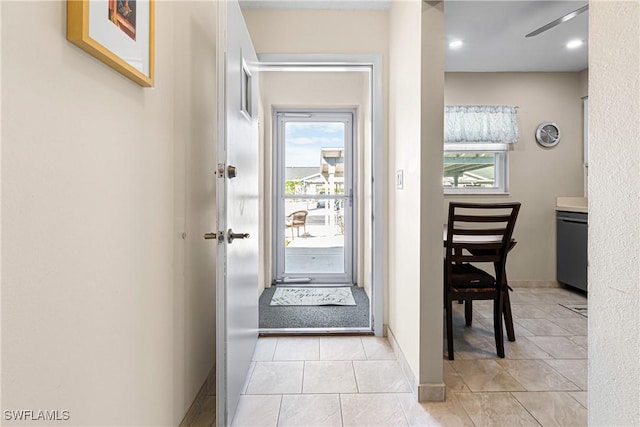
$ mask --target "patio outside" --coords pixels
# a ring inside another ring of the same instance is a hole
[[[289,274],[339,273],[345,272],[344,251],[344,224],[341,210],[332,209],[330,205],[337,205],[334,200],[325,200],[319,201],[308,199],[303,201],[287,200],[285,204],[287,213],[303,210],[308,212],[306,219],[306,234],[305,227],[285,227],[285,272]]]

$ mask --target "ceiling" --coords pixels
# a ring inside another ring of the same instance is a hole
[[[572,19],[534,37],[525,38],[526,34],[584,5],[587,1],[446,1],[445,6],[445,26],[447,49],[445,60],[445,70],[450,71],[479,72],[477,71],[581,71],[588,67],[588,12],[583,13]],[[566,43],[574,39],[580,39],[586,43],[573,51],[566,48]],[[456,50],[450,49],[447,44],[455,39],[463,41],[463,46]]]
[[[579,71],[588,68],[588,11],[545,32],[530,38],[525,38],[526,34],[586,4],[588,0],[576,1],[543,1],[539,0],[527,1],[491,1],[473,0],[469,1],[447,0],[445,4],[445,38],[446,46],[445,69],[451,72],[507,72],[542,71],[546,72]],[[242,8],[330,9],[357,10],[384,10],[389,8],[391,0],[240,0]],[[566,49],[566,43],[577,38],[585,42],[581,47],[572,50]],[[454,40],[461,40],[464,44],[458,49],[450,49],[447,44]]]

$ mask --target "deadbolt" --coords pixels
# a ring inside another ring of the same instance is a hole
[[[231,228],[230,230],[229,228],[227,235],[228,243],[232,243],[234,239],[246,239],[250,237],[249,233],[234,233]]]
[[[236,167],[231,165],[230,164],[227,168],[227,175],[229,179],[235,178],[237,176]]]
[[[208,240],[211,239],[217,239],[219,243],[223,243],[224,241],[224,232],[221,231],[217,233],[206,233],[203,238]]]

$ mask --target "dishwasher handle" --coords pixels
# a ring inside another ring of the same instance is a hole
[[[588,223],[587,219],[581,219],[562,217],[558,217],[558,220],[565,222],[571,223],[575,223],[586,224]]]

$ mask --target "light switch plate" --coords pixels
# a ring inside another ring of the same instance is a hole
[[[396,171],[396,181],[397,189],[402,190],[403,188],[403,170],[401,169]]]

